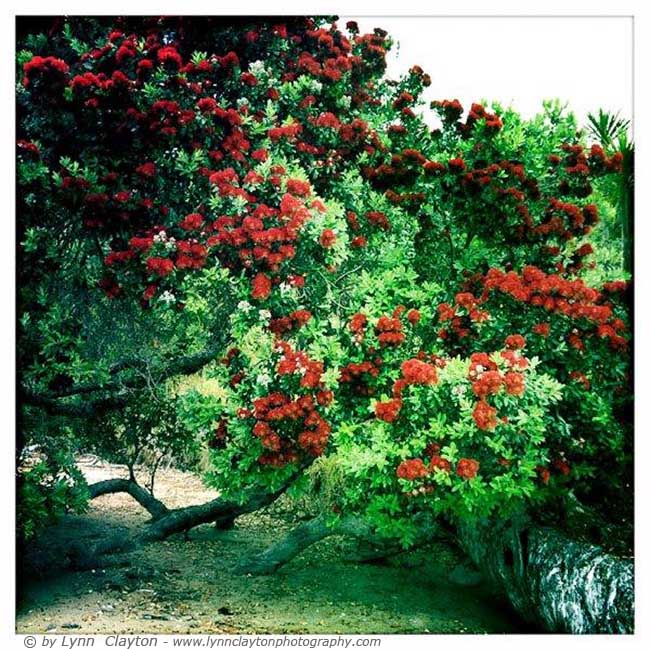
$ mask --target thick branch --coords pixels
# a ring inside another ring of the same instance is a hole
[[[41,408],[51,415],[58,415],[72,417],[80,417],[84,418],[95,417],[112,410],[118,409],[124,406],[128,401],[128,395],[114,396],[93,400],[89,400],[81,402],[65,402],[61,401],[57,398],[49,398],[37,393],[23,390],[21,392],[22,403],[28,404]]]
[[[170,513],[170,511],[164,504],[136,482],[130,479],[115,478],[101,481],[88,486],[89,493],[91,499],[104,495],[124,492],[130,495],[151,514],[153,520],[157,520]]]
[[[106,381],[86,382],[55,391],[36,392],[25,386],[21,386],[21,398],[24,403],[40,407],[52,414],[86,417],[123,406],[129,395],[118,395],[81,402],[61,402],[62,399],[100,391],[107,392],[118,392],[140,388],[146,385],[149,377],[159,382],[178,374],[192,374],[220,355],[223,347],[220,343],[207,347],[203,351],[167,362],[149,363],[144,360],[131,360],[118,362],[108,370],[112,378]],[[125,377],[122,373],[136,369],[143,371]]]
[[[241,504],[217,498],[204,504],[169,510],[158,519],[148,524],[141,530],[130,535],[108,535],[93,545],[74,546],[71,550],[70,563],[74,568],[83,570],[112,565],[120,560],[119,556],[137,549],[146,543],[160,541],[174,534],[187,531],[196,526],[213,522],[225,517],[233,518],[256,510],[272,503],[289,487],[290,482],[274,492],[268,493],[253,493]],[[95,488],[97,494],[113,492],[106,484],[120,485],[109,480],[100,482],[101,488]],[[116,481],[129,482],[125,479],[116,479]]]
[[[331,535],[348,535],[356,537],[368,538],[371,534],[369,524],[355,517],[350,516],[333,525],[328,525],[326,517],[322,515],[297,526],[281,539],[259,555],[237,566],[237,572],[260,575],[272,573],[297,556],[313,544]]]
[[[150,525],[139,536],[140,542],[148,542],[161,540],[173,534],[186,531],[199,525],[213,522],[226,517],[233,518],[255,511],[272,503],[284,493],[291,483],[288,483],[274,492],[268,493],[250,493],[249,497],[241,504],[234,502],[226,501],[219,497],[204,504],[185,507],[169,511],[167,515]]]

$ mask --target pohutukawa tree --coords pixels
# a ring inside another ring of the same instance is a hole
[[[290,490],[297,494],[320,486],[319,514],[245,568],[271,572],[323,535],[342,532],[409,545],[440,533],[454,534],[483,571],[502,585],[520,612],[552,629],[624,631],[632,626],[632,568],[619,549],[592,546],[629,531],[631,468],[629,285],[610,235],[617,199],[605,177],[621,173],[622,155],[586,141],[573,116],[552,102],[532,121],[509,109],[473,104],[467,112],[457,100],[433,101],[441,126],[432,130],[420,116],[429,76],[417,65],[398,81],[384,77],[390,38],[381,28],[363,36],[353,22],[342,29],[328,18],[132,18],[55,20],[46,26],[26,22],[18,56],[18,199],[21,426],[19,452],[38,444],[41,460],[20,469],[22,535],[28,537],[52,515],[106,492],[127,491],[153,514],[148,529],[94,551],[116,551],[212,521],[227,524]],[[221,495],[203,506],[169,510],[133,476],[86,487],[74,466],[73,454],[81,448],[133,465],[171,453],[192,468],[201,449],[209,449],[211,467],[207,479]],[[593,525],[577,529],[578,513],[605,531],[598,540]]]

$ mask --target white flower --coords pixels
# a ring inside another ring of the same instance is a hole
[[[246,313],[250,311],[252,307],[249,302],[245,301],[240,301],[237,306],[237,309]]]
[[[261,310],[260,309],[259,314],[260,319],[265,321],[271,319],[271,312],[268,310]]]
[[[167,235],[165,231],[161,230],[160,232],[155,235],[154,234],[153,241],[156,243],[163,243],[167,241]]]
[[[258,60],[249,64],[249,71],[257,77],[261,76],[265,73],[265,69],[264,62],[260,60]]]
[[[258,383],[266,387],[267,386],[271,383],[272,379],[271,378],[268,374],[262,374],[257,376],[257,383]]]
[[[174,294],[168,290],[167,290],[163,292],[159,298],[159,301],[164,302],[168,304],[174,303],[176,302],[176,298]]]
[[[279,284],[279,288],[281,295],[285,295],[288,293],[292,293],[293,291],[293,287],[289,284],[285,282],[283,282]]]
[[[349,109],[351,105],[351,97],[347,95],[343,95],[339,100],[338,103],[340,107],[345,109]]]

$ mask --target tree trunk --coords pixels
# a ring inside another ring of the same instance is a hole
[[[467,521],[458,525],[458,537],[461,545],[481,571],[499,588],[505,592],[514,608],[528,621],[543,625],[548,631],[575,633],[632,633],[634,629],[634,570],[632,560],[620,559],[607,553],[597,546],[572,540],[552,529],[513,522],[494,523],[485,521],[475,522]]]

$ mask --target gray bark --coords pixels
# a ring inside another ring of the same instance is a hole
[[[634,629],[634,568],[632,559],[620,559],[591,544],[573,540],[552,529],[533,526],[527,523],[500,523],[482,521],[461,523],[458,528],[458,537],[461,545],[484,575],[505,592],[514,608],[524,619],[544,626],[549,632],[631,634]]]

